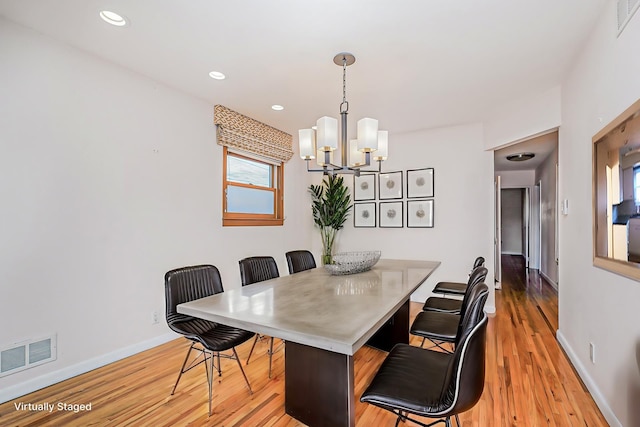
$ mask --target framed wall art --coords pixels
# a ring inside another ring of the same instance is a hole
[[[397,172],[379,173],[379,199],[401,199],[403,196],[402,172],[398,171]]]
[[[434,227],[434,200],[411,200],[407,202],[407,227],[418,228],[430,228]]]
[[[379,227],[384,228],[403,228],[403,204],[402,200],[397,202],[379,202]]]
[[[434,197],[434,168],[423,168],[425,169],[407,170],[407,198],[425,198]]]
[[[354,176],[354,201],[375,200],[375,174],[363,174],[359,176]]]
[[[373,202],[368,203],[354,203],[354,227],[370,228],[376,226],[376,204],[377,203]]]

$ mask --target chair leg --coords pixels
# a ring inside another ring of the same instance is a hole
[[[461,426],[460,421],[458,415],[459,414],[455,414],[456,423],[458,427],[462,427],[462,424]]]
[[[221,362],[220,353],[218,352],[216,352],[217,357],[218,361],[218,365],[217,370],[220,377],[221,377],[222,373],[221,368]]]
[[[256,336],[251,348],[249,355],[246,362],[246,365],[250,364],[249,363],[250,358],[253,352],[257,342],[260,336],[259,334],[256,334]]]
[[[236,360],[238,364],[242,374],[246,382],[248,388],[250,392],[250,394],[252,394],[252,390],[250,384],[246,375],[244,371],[239,358],[235,349],[235,347],[232,348],[232,349]]]
[[[270,339],[269,359],[269,374],[268,376],[270,380],[271,378],[272,369],[272,365],[273,347],[274,339],[272,336]]]
[[[210,363],[210,367],[209,365],[208,368],[206,362],[205,365],[207,372],[208,389],[209,397],[209,418],[212,414],[212,392],[213,376],[215,353],[213,352],[212,351],[211,355],[209,363]]]
[[[177,379],[172,390],[171,395],[174,395],[175,391],[183,373],[184,373],[184,368],[186,365],[190,355],[192,349],[195,344],[193,342],[189,348],[189,349],[182,365]]]

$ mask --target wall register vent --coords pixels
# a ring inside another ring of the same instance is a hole
[[[638,9],[640,5],[640,0],[617,0],[617,14],[618,32],[618,36],[620,35],[628,23],[632,18],[634,14]]]
[[[6,376],[45,363],[55,360],[57,351],[56,334],[48,337],[22,341],[13,345],[0,348],[0,377]]]

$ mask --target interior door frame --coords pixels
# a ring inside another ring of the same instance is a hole
[[[501,229],[502,227],[501,220],[502,222],[501,213],[501,179],[500,175],[496,175],[494,182],[495,203],[494,222],[495,226],[494,231],[494,247],[495,251],[494,258],[494,275],[495,289],[501,289],[501,285],[502,267],[501,263],[502,241]]]

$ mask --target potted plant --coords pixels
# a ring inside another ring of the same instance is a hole
[[[314,222],[320,229],[323,247],[322,260],[323,264],[332,264],[333,247],[337,232],[342,229],[348,217],[352,207],[349,189],[345,186],[343,176],[329,175],[323,179],[322,185],[310,185],[309,190],[312,197],[312,211]]]

